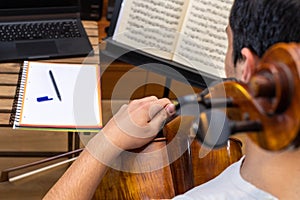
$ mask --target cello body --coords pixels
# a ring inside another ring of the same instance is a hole
[[[126,167],[126,171],[117,169],[109,168],[106,174],[103,178],[94,196],[95,200],[106,199],[146,199],[169,199],[184,192],[213,178],[219,174],[232,163],[238,161],[242,155],[242,143],[236,139],[230,139],[227,146],[217,149],[213,149],[209,150],[201,148],[201,144],[190,136],[191,118],[178,116],[163,128],[164,137],[157,138],[143,148],[137,149],[134,152],[144,155],[150,152],[160,152],[152,156],[147,158],[146,161],[140,156],[130,155],[122,155],[119,162]],[[147,162],[154,164],[160,165],[152,171],[144,171],[147,166]],[[159,164],[162,159],[166,161],[163,165]],[[202,157],[198,157],[201,152],[206,154]],[[130,173],[130,168],[133,169]]]
[[[120,163],[129,167],[134,166],[140,166],[142,172],[146,162],[151,163],[160,163],[162,159],[168,164],[151,171],[139,173],[125,172],[121,170],[109,169],[95,194],[95,199],[169,199],[209,180],[221,173],[227,167],[234,162],[238,161],[243,155],[241,141],[230,137],[224,146],[215,149],[206,147],[196,139],[197,130],[191,130],[191,126],[194,122],[195,116],[178,116],[166,125],[163,130],[163,137],[155,140],[143,148],[134,150],[138,153],[160,152],[161,156],[154,156],[146,161],[140,157],[122,157]],[[256,122],[260,127],[255,131],[247,130],[246,126],[231,129],[231,134],[235,134],[234,130],[244,131],[250,138],[254,142],[262,148],[271,151],[276,151],[299,146],[300,142],[299,130],[300,126],[300,114],[299,110],[300,92],[296,86],[300,85],[300,45],[293,43],[288,44],[280,43],[270,48],[265,54],[257,67],[257,72],[253,76],[248,84],[232,81],[228,81],[211,86],[209,94],[204,97],[209,99],[218,98],[230,99],[232,105],[228,107],[217,108],[224,112],[230,123],[235,124],[242,121],[244,125],[250,122]]]

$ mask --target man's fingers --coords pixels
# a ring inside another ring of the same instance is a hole
[[[115,122],[120,131],[129,136],[136,138],[147,138],[155,136],[160,129],[164,121],[175,112],[175,106],[166,98],[162,99],[158,99],[155,97],[143,98],[142,101],[138,100],[133,102],[128,105],[122,106],[118,112],[114,115]]]
[[[175,112],[175,105],[173,104],[167,104],[167,105],[158,111],[154,116],[149,123],[150,126],[157,129],[156,131],[158,131],[163,127],[165,122],[168,117],[172,116]],[[158,107],[157,108],[158,110]]]
[[[166,113],[167,111],[167,115],[170,116],[174,114],[176,110],[175,109],[175,105],[171,103],[169,99],[165,98],[161,99],[160,99],[152,103],[149,110],[149,120],[152,120],[160,111],[165,110]]]

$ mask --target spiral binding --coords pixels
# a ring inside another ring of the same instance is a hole
[[[19,76],[18,86],[16,90],[16,95],[15,100],[13,105],[13,109],[15,109],[15,115],[10,119],[13,120],[13,128],[17,128],[19,125],[21,114],[22,104],[24,96],[24,90],[26,82],[27,73],[28,65],[28,61],[24,61],[23,65],[21,68],[22,73],[21,76]]]
[[[12,127],[14,123],[16,114],[17,103],[20,89],[20,85],[22,76],[23,65],[21,65],[18,72],[18,77],[16,87],[15,94],[13,98],[13,102],[12,106],[11,113],[9,120],[9,127]]]

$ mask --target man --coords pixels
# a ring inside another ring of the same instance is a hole
[[[44,199],[86,199],[91,198],[102,177],[105,173],[106,167],[103,163],[108,163],[116,158],[122,151],[142,146],[153,138],[166,118],[174,113],[174,105],[167,99],[158,99],[154,97],[149,97],[134,101],[127,106],[123,106],[113,119],[103,128],[102,134],[97,135],[82,153],[78,159],[50,191]],[[227,76],[237,78],[247,83],[254,72],[261,57],[268,48],[278,42],[300,42],[300,0],[235,0],[230,14],[229,25],[226,30],[228,38],[228,48],[225,63]],[[288,150],[281,152],[272,152],[261,149],[248,138],[246,142],[245,157],[229,167],[219,176],[211,181],[193,189],[174,199],[282,199],[298,199],[300,184],[300,149]],[[99,148],[103,144],[107,149]],[[126,123],[121,123],[124,118]],[[84,177],[79,174],[85,173]],[[124,127],[124,124],[130,125]],[[105,154],[110,151],[109,155]]]

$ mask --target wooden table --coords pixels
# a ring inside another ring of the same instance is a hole
[[[15,112],[15,103],[17,99],[17,94],[18,82],[20,75],[22,62],[16,62],[12,63],[1,63],[0,66],[0,127],[6,127],[11,128],[13,124],[13,117],[12,117]],[[79,57],[59,59],[55,59],[47,60],[47,62],[74,63],[84,63],[99,64],[99,51],[98,49],[99,39],[98,22],[94,21],[83,21],[83,24],[94,50],[94,54],[86,57]],[[5,151],[0,153],[0,157],[3,156],[52,156],[52,155],[61,153],[63,152],[15,152]],[[79,139],[75,136],[78,134],[74,134],[70,131],[68,134],[68,151],[78,148],[79,144]]]

